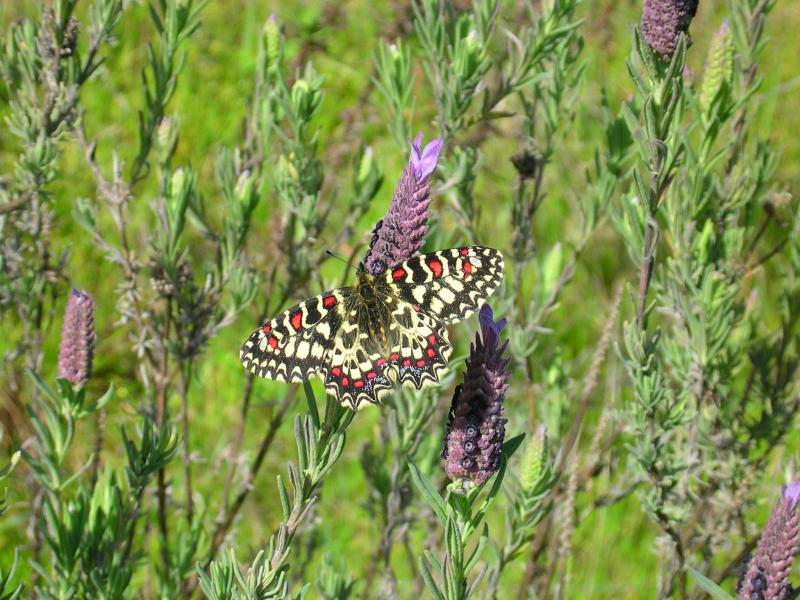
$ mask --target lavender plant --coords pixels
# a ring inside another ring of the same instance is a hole
[[[470,582],[470,577],[488,540],[488,531],[484,518],[502,483],[507,461],[522,441],[522,435],[504,444],[506,418],[502,418],[508,375],[507,360],[502,357],[508,342],[500,344],[500,334],[506,323],[505,318],[495,322],[490,306],[485,304],[480,313],[481,333],[471,347],[463,384],[456,387],[450,411],[442,452],[446,472],[452,481],[446,498],[441,497],[427,478],[412,461],[409,465],[415,485],[433,510],[445,532],[445,555],[440,559],[428,550],[420,561],[420,569],[429,591],[434,598],[468,598],[480,583],[487,567],[481,567]],[[496,473],[495,482],[481,503],[477,502],[482,486]],[[479,539],[474,548],[466,550],[471,537],[480,530]]]
[[[515,4],[421,0],[386,15],[374,5],[279,6],[280,17],[243,2],[241,11],[190,0],[58,0],[3,5],[0,106],[8,134],[0,144],[0,311],[3,321],[0,432],[3,496],[0,505],[0,597],[407,598],[605,597],[760,598],[793,596],[791,563],[797,552],[797,484],[788,484],[768,521],[758,510],[783,470],[791,476],[797,408],[800,241],[790,174],[796,149],[765,118],[771,111],[791,123],[791,97],[774,102],[775,60],[786,35],[771,23],[795,18],[783,5],[764,0],[732,0],[722,8],[688,1],[646,0],[635,7],[561,0]],[[484,243],[502,250],[508,277],[495,297],[477,319],[480,334],[469,347],[470,321],[451,330],[455,353],[436,387],[398,390],[379,408],[352,413],[312,384],[272,384],[243,374],[234,356],[243,330],[305,297],[350,281],[360,260],[372,275],[427,251]],[[615,57],[628,48],[617,27],[634,27],[627,69]],[[383,187],[384,171],[399,174],[391,202]]]
[[[684,86],[682,75],[687,39],[679,34],[670,60],[653,52],[665,50],[663,35],[686,30],[685,12],[669,12],[675,27],[664,25],[658,40],[637,34],[636,54],[645,72],[629,67],[638,88],[641,126],[632,111],[626,113],[633,137],[639,140],[639,152],[650,174],[649,186],[642,172],[633,169],[634,191],[625,201],[621,230],[633,255],[641,255],[637,320],[625,324],[626,363],[637,396],[631,409],[632,421],[631,456],[644,483],[642,494],[645,510],[659,525],[666,536],[661,596],[687,595],[686,568],[691,556],[731,524],[731,514],[705,509],[716,501],[733,506],[744,501],[731,491],[766,454],[755,450],[762,435],[777,441],[785,432],[784,415],[795,410],[796,396],[786,388],[772,389],[768,402],[777,407],[770,417],[769,433],[755,428],[747,415],[759,387],[752,375],[742,377],[742,372],[763,372],[758,309],[747,301],[750,288],[741,275],[759,264],[751,262],[762,235],[752,224],[759,207],[773,193],[761,185],[774,167],[764,145],[752,146],[753,157],[746,167],[741,161],[746,127],[734,118],[752,92],[752,82],[741,70],[738,79],[731,68],[729,26],[724,24],[711,48],[700,96]],[[755,24],[770,6],[753,4],[734,14],[735,28],[743,32],[742,50],[758,42],[749,37],[761,35]],[[782,339],[795,319],[790,308],[776,334]],[[656,265],[655,252],[660,239],[670,248],[661,265]],[[654,330],[648,328],[648,316],[658,310],[663,316]],[[747,70],[744,53],[736,68]],[[655,287],[655,300],[647,300],[650,286]],[[642,20],[656,18],[646,10]],[[793,296],[793,283],[784,292]]]
[[[103,53],[114,37],[114,31],[123,11],[120,0],[99,0],[93,3],[87,22],[82,25],[75,14],[77,1],[65,0],[53,6],[40,6],[38,18],[19,21],[8,30],[0,65],[0,73],[7,95],[7,116],[8,131],[16,141],[16,156],[0,189],[0,227],[2,231],[2,274],[0,278],[0,302],[4,315],[14,314],[22,329],[4,351],[5,375],[15,388],[22,386],[19,356],[24,358],[24,368],[38,370],[42,367],[44,337],[54,321],[56,300],[65,290],[64,264],[68,254],[52,247],[52,235],[57,222],[53,207],[59,196],[51,189],[58,176],[62,146],[80,121],[81,91],[103,62]]]

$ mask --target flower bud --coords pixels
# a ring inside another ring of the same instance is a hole
[[[732,33],[728,21],[723,21],[722,25],[712,39],[706,60],[705,70],[699,99],[700,105],[704,112],[707,112],[714,98],[724,83],[731,83],[733,76],[733,60],[734,50]]]
[[[374,167],[373,151],[371,147],[367,146],[364,150],[360,158],[356,175],[357,183],[362,186],[368,182],[373,171]]]
[[[239,176],[234,187],[234,194],[237,200],[242,207],[245,208],[249,207],[253,201],[253,194],[255,179],[250,173],[249,171],[244,171]]]
[[[526,491],[531,491],[536,485],[544,470],[547,457],[547,431],[546,426],[540,425],[527,445],[522,458],[522,462],[520,470],[520,480],[523,487]]]
[[[291,104],[293,113],[298,120],[304,122],[310,121],[314,115],[321,101],[321,96],[318,87],[314,85],[306,79],[302,78],[296,81],[292,87],[291,92]]]
[[[264,25],[262,35],[264,54],[266,62],[265,69],[268,75],[274,74],[277,71],[280,60],[281,52],[281,35],[277,17],[273,14],[267,20]]]
[[[175,120],[165,116],[160,122],[156,134],[157,149],[160,162],[167,162],[175,151],[178,139],[178,128]]]

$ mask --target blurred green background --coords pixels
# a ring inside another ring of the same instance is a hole
[[[377,42],[412,32],[413,8],[404,0],[331,2],[211,0],[202,12],[202,25],[188,45],[187,60],[169,111],[179,119],[180,137],[175,165],[188,163],[200,172],[200,187],[211,210],[215,204],[214,159],[217,148],[238,142],[251,90],[261,27],[270,14],[277,15],[285,31],[287,61],[298,69],[308,60],[325,79],[325,101],[318,123],[327,190],[346,183],[359,144],[370,144],[387,178],[377,200],[359,227],[362,243],[386,207],[407,155],[391,138],[381,95],[370,83]],[[586,74],[574,125],[567,133],[545,183],[548,197],[536,220],[536,236],[543,249],[563,239],[574,225],[570,201],[583,187],[583,173],[603,135],[599,117],[601,90],[605,89],[613,110],[634,91],[623,62],[630,51],[630,27],[639,19],[641,1],[596,0],[583,2]],[[108,422],[109,432],[126,422],[140,390],[135,380],[135,364],[124,331],[115,324],[115,289],[120,277],[70,218],[72,201],[96,194],[78,144],[66,143],[61,175],[53,189],[58,213],[56,247],[70,250],[69,274],[73,286],[90,290],[98,300],[98,347],[94,385],[100,391],[110,381],[119,387]],[[578,527],[570,573],[569,597],[643,598],[652,596],[657,572],[653,530],[633,496],[606,509],[595,511]],[[136,111],[143,105],[139,74],[146,61],[146,44],[154,35],[145,3],[133,3],[126,12],[104,68],[86,87],[82,95],[88,133],[98,139],[98,160],[108,166],[113,152],[124,158],[136,156]],[[777,177],[781,186],[796,195],[800,176],[800,58],[797,33],[800,28],[800,2],[783,0],[767,19],[765,48],[760,61],[764,83],[750,104],[757,106],[757,130],[783,153]],[[236,426],[245,374],[238,361],[238,346],[254,326],[255,308],[216,338],[203,358],[192,393],[193,449],[203,461],[197,469],[198,490],[213,493],[224,466],[226,432]],[[367,492],[358,458],[362,440],[375,435],[378,410],[361,411],[350,433],[345,456],[325,485],[313,535],[296,544],[295,566],[314,544],[341,556],[355,576],[362,577],[380,530],[362,507]],[[600,227],[579,267],[578,273],[549,323],[553,343],[569,359],[588,355],[606,312],[593,310],[592,292],[605,299],[618,281],[635,281],[634,271],[611,226]],[[290,421],[286,422],[257,480],[232,539],[241,560],[255,555],[280,519],[274,477],[295,453]],[[486,243],[505,241],[504,223],[493,218],[494,205],[511,201],[516,177],[509,159],[520,143],[512,120],[500,122],[491,139],[483,146],[484,158],[476,189],[476,202],[485,212],[479,227]],[[14,546],[25,541],[28,494],[18,474],[10,480],[10,511],[0,523],[0,564],[9,564]],[[693,23],[689,63],[700,74],[709,40],[725,15],[726,3],[704,0]],[[259,381],[244,446],[252,452],[265,426],[273,398],[282,396],[283,384]],[[435,111],[428,81],[417,63],[415,127],[429,138],[437,133],[432,123]],[[267,193],[256,212],[255,229],[265,245],[272,243],[269,223],[277,208]],[[34,12],[33,2],[4,0],[2,19],[4,31],[12,20]],[[53,322],[45,353],[46,377],[54,377],[60,322]],[[0,128],[0,171],[6,172],[17,151],[15,139]],[[134,218],[144,213],[154,191],[152,177],[134,200]],[[339,280],[343,267],[331,261],[323,270],[327,281]],[[437,217],[447,223],[447,207],[440,197],[433,200]],[[461,329],[461,351],[474,328],[474,320]],[[522,560],[509,569],[508,583],[521,576]],[[511,388],[508,403],[524,406],[525,399]],[[121,451],[113,434],[107,440],[109,456]],[[408,564],[398,559],[398,576],[408,576]],[[303,567],[313,575],[319,552]],[[529,426],[511,421],[511,434]],[[433,429],[431,444],[438,444],[439,428]],[[332,241],[339,231],[327,231]]]

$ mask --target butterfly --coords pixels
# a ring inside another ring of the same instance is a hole
[[[280,381],[300,382],[316,375],[322,376],[327,393],[336,396],[342,405],[355,409],[368,404],[375,404],[397,384],[420,388],[438,382],[452,351],[445,325],[465,319],[482,306],[502,282],[504,262],[500,251],[485,247],[472,246],[439,251],[419,256],[398,264],[376,276],[360,269],[356,286],[331,290],[299,304],[267,322],[252,333],[241,347],[240,358],[245,368],[256,375]]]

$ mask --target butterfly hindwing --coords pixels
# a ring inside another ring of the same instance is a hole
[[[395,301],[392,308],[386,348],[379,348],[366,332],[360,330],[352,321],[344,323],[338,333],[326,362],[329,366],[325,375],[325,384],[328,392],[338,397],[341,403],[352,408],[378,403],[381,397],[390,392],[396,383],[408,385],[419,388],[438,382],[440,372],[445,368],[452,350],[444,323],[422,311],[417,311],[413,305],[402,301]]]
[[[339,288],[319,295],[295,306],[269,321],[251,334],[241,347],[240,360],[249,371],[262,377],[283,381],[299,382],[322,370],[325,365],[324,358],[343,321],[343,316],[347,311],[346,306],[353,293],[353,288]]]
[[[383,276],[385,281],[399,298],[433,315],[445,323],[460,321],[468,317],[481,306],[502,282],[504,263],[499,251],[487,247],[473,246],[439,251],[419,256],[387,270]]]
[[[441,372],[445,369],[452,350],[446,327],[442,321],[408,303],[400,301],[393,314],[392,327],[396,329],[398,340],[396,352],[389,355],[390,361],[396,371],[398,383],[409,385],[419,389],[427,385],[438,383]]]

